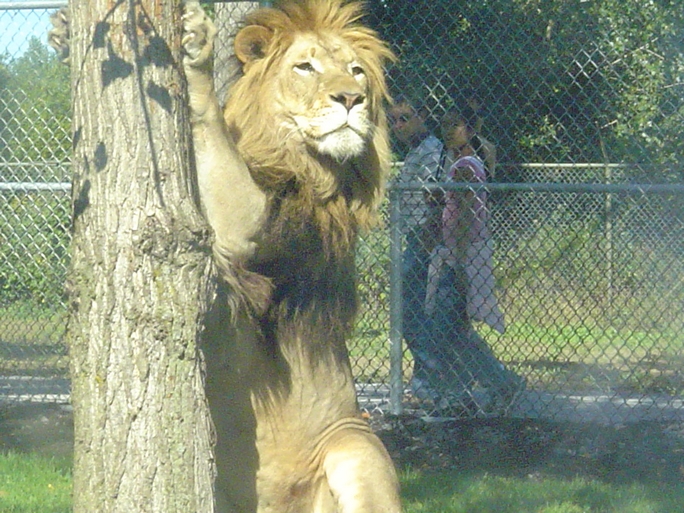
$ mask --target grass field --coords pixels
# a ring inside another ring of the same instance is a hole
[[[551,392],[572,390],[576,392],[617,391],[640,394],[664,393],[677,396],[684,392],[684,333],[666,329],[637,330],[629,328],[618,329],[596,325],[557,323],[530,323],[518,322],[509,324],[506,333],[502,335],[482,325],[477,328],[500,359],[510,365],[527,378],[529,386]],[[389,342],[387,329],[373,329],[373,325],[382,326],[382,316],[367,314],[368,324],[361,323],[349,345],[353,371],[360,382],[387,382],[389,374]],[[404,367],[405,378],[409,379],[412,363],[409,352],[405,350]]]
[[[527,478],[518,478],[494,476],[484,473],[466,475],[456,472],[424,472],[407,471],[403,478],[403,491],[407,513],[626,513],[672,513],[679,510],[684,502],[684,486],[669,487],[665,490],[656,485],[627,484],[617,485],[593,479],[579,478],[564,480],[534,476]]]
[[[503,419],[456,421],[445,423],[427,423],[415,418],[372,417],[371,423],[387,447],[400,473],[405,513],[674,513],[681,510],[684,499],[684,425],[649,423],[609,426]],[[70,511],[71,455],[73,444],[72,414],[69,408],[52,405],[26,404],[0,407],[0,513],[60,513]]]
[[[401,474],[403,500],[406,513],[661,513],[676,512],[684,502],[684,486],[669,486],[664,489],[656,485],[631,484],[617,485],[593,479],[579,478],[565,480],[535,476],[524,478],[494,476],[487,473],[463,473],[452,470],[423,472],[409,469]],[[4,513],[66,513],[71,511],[71,488],[69,460],[10,452],[0,455],[0,510]]]
[[[663,394],[676,396],[684,394],[684,332],[675,330],[671,324],[644,326],[639,329],[630,326],[614,327],[577,320],[573,323],[564,318],[537,319],[533,322],[509,322],[506,333],[502,335],[480,324],[478,329],[500,359],[527,379],[529,388],[555,393],[561,392],[586,393]],[[15,302],[4,309],[0,318],[0,375],[48,376],[67,375],[68,358],[64,340],[67,313],[61,308],[48,308],[25,302]],[[382,291],[368,289],[355,331],[348,344],[353,373],[359,383],[387,383],[390,375],[389,323],[387,298]],[[403,368],[405,381],[410,380],[412,365],[410,352],[404,348]]]
[[[66,513],[71,511],[71,466],[69,458],[61,458],[22,453],[10,451],[0,454],[0,513]]]
[[[402,484],[407,513],[673,513],[681,510],[684,503],[684,432],[682,425],[644,422],[626,425],[604,426],[594,424],[547,422],[528,419],[496,419],[427,423],[408,418],[386,419],[378,432],[398,466],[403,469]]]
[[[684,393],[684,334],[667,329],[636,330],[629,328],[618,329],[596,325],[557,323],[535,324],[518,322],[509,324],[506,334],[501,335],[483,326],[478,328],[503,362],[509,363],[528,379],[529,385],[551,391],[572,387],[574,391],[617,390],[636,393],[664,393],[675,395]],[[0,375],[54,375],[67,373],[68,361],[64,340],[66,317],[62,310],[37,310],[29,305],[16,304],[4,311],[0,318]],[[349,343],[353,372],[359,382],[387,382],[389,375],[389,349],[387,312],[366,312],[362,314],[354,336]],[[404,362],[405,377],[410,378],[411,355],[406,350]]]

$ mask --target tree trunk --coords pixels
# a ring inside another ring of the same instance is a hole
[[[69,284],[71,311],[69,335],[75,429],[74,512],[164,512],[213,512],[213,479],[212,426],[204,394],[204,367],[199,347],[205,313],[214,294],[208,230],[197,210],[189,163],[190,134],[180,61],[181,6],[179,1],[137,0],[71,0],[74,167],[73,188],[74,230]]]
[[[221,105],[225,104],[226,96],[228,89],[239,76],[241,72],[241,64],[234,55],[234,39],[246,15],[259,7],[260,3],[256,1],[233,1],[224,3],[215,3],[214,8],[214,21],[218,30],[218,35],[214,49],[214,74],[216,94]]]

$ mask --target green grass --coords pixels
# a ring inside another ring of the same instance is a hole
[[[477,328],[499,358],[527,377],[530,386],[551,391],[571,389],[576,392],[618,389],[636,393],[666,393],[674,395],[684,393],[684,377],[680,374],[684,364],[684,334],[670,329],[635,330],[630,328],[617,329],[598,325],[576,324],[511,322],[503,335],[480,323]],[[348,344],[354,374],[359,381],[386,382],[389,376],[389,340],[387,319],[380,315],[363,317]],[[404,346],[404,376],[410,377],[412,361],[409,353]]]
[[[684,381],[680,371],[684,363],[684,335],[671,329],[636,330],[627,328],[618,329],[596,325],[576,324],[547,324],[511,323],[504,336],[486,328],[482,329],[482,334],[502,360],[519,367],[519,371],[527,376],[529,384],[552,391],[558,386],[567,389],[570,385],[575,391],[590,390],[619,390],[640,393],[665,393],[676,395],[684,392]]]
[[[71,511],[71,484],[70,463],[67,458],[51,458],[15,452],[0,453],[0,513],[66,513]]]
[[[684,485],[660,486],[656,483],[609,484],[594,479],[580,478],[568,479],[546,478],[535,475],[522,478],[493,476],[485,472],[468,474],[452,470],[422,472],[408,469],[401,474],[403,500],[406,513],[661,513],[677,512],[684,502]],[[4,513],[67,513],[71,507],[71,481],[68,459],[57,459],[10,452],[0,455],[0,510]]]
[[[456,471],[424,472],[409,470],[402,475],[403,494],[406,513],[601,513],[669,513],[680,510],[684,500],[684,485],[662,487],[655,483],[648,485],[635,483],[620,485],[604,483],[594,479],[578,478],[566,480],[533,476],[525,478],[497,477],[483,473],[475,475],[465,475]]]
[[[530,386],[551,391],[572,387],[574,391],[618,390],[639,393],[666,393],[674,395],[684,393],[684,382],[680,370],[684,365],[684,335],[670,326],[651,326],[640,329],[624,326],[618,329],[608,325],[587,320],[569,322],[567,318],[547,318],[543,322],[509,321],[507,332],[501,335],[481,324],[477,327],[502,361],[509,363],[527,378]],[[4,308],[0,320],[0,374],[22,374],[31,375],[67,373],[68,360],[63,342],[66,323],[65,308],[49,308],[29,302],[16,302]],[[389,379],[389,319],[386,298],[379,292],[366,287],[362,310],[354,333],[348,344],[354,374],[359,381],[382,382]],[[405,351],[404,374],[406,379],[410,378],[412,363],[409,351]]]

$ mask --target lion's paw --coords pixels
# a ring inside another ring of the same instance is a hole
[[[70,28],[69,11],[67,7],[63,7],[55,12],[50,16],[50,21],[53,27],[48,33],[48,42],[57,52],[61,61],[66,64],[69,64],[70,47]]]
[[[186,56],[184,60],[186,65],[197,67],[201,66],[209,62],[212,55],[214,38],[216,34],[216,28],[212,20],[208,17],[203,9],[197,1],[188,1],[185,6],[185,12],[183,16],[183,31],[182,43]]]

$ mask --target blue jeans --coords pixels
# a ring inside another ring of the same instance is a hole
[[[434,339],[432,325],[432,319],[425,313],[425,300],[429,259],[429,254],[416,234],[412,233],[407,238],[406,248],[403,254],[402,311],[402,320],[403,334],[414,361],[413,373],[416,378],[427,380],[430,374],[429,369],[436,369],[439,365],[438,356],[433,349]]]
[[[434,314],[428,315],[425,311],[425,300],[429,254],[417,236],[409,236],[403,258],[403,285],[402,289],[404,337],[414,359],[414,377],[427,381],[428,385],[439,393],[451,392],[457,394],[471,389],[475,382],[486,388],[500,389],[510,385],[514,375],[495,356],[488,345],[473,328],[466,311],[467,278],[464,268],[445,272],[438,286],[439,298]]]

